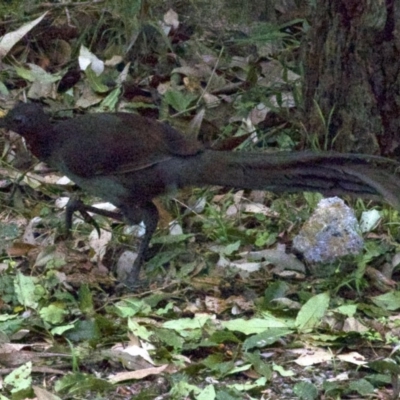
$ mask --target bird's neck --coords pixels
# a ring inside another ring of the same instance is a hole
[[[48,161],[51,155],[54,145],[55,140],[53,131],[51,125],[48,127],[44,127],[40,130],[35,131],[35,133],[31,133],[28,135],[24,135],[27,144],[31,152],[39,159],[44,162]]]

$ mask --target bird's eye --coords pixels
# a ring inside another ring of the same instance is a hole
[[[13,118],[14,122],[19,123],[17,124],[21,124],[25,122],[26,121],[26,117],[22,115],[15,115]]]

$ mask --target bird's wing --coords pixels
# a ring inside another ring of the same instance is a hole
[[[71,172],[75,175],[85,177],[132,173],[169,160],[176,155],[184,157],[196,154],[203,149],[201,145],[187,140],[179,133],[165,124],[132,114],[122,113],[109,114],[102,113],[100,114],[89,114],[55,124],[54,129],[59,140],[54,151],[54,164],[63,165],[63,173]]]

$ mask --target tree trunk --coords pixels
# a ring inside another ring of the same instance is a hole
[[[318,0],[311,12],[310,29],[302,47],[305,73],[304,98],[304,106],[305,126],[310,139],[317,138],[320,148],[333,149],[345,152],[354,152],[390,155],[400,155],[400,0]]]

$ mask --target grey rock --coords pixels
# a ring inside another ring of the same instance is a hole
[[[352,209],[345,205],[344,201],[336,197],[321,200],[310,219],[305,223],[300,232],[294,239],[293,243],[293,247],[303,254],[306,260],[310,262],[331,262],[340,257],[351,254],[357,254],[362,250],[364,243],[363,239],[360,234],[360,230],[359,225]]]

